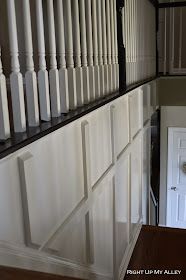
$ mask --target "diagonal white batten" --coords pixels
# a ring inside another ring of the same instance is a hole
[[[16,17],[15,4],[14,0],[7,0],[8,23],[9,31],[10,52],[11,58],[11,69],[12,71],[10,76],[11,96],[12,102],[13,116],[14,128],[15,132],[24,132],[26,129],[25,105],[24,100],[24,95],[23,82],[22,75],[20,72],[19,56],[18,49],[17,27],[16,21]]]
[[[52,117],[59,117],[61,114],[60,93],[59,88],[59,73],[57,68],[56,51],[56,43],[55,32],[54,11],[54,5],[53,0],[47,0],[47,12],[48,24],[49,44],[49,48],[50,64],[49,77],[50,87],[50,91],[51,111]]]
[[[43,17],[43,13],[42,0],[35,0],[36,6],[36,12],[37,30],[38,50],[39,62],[38,83],[39,90],[39,94],[40,112],[41,120],[45,121],[49,121],[51,118],[50,103],[49,90],[49,86],[48,71],[46,70],[45,47],[44,26]]]
[[[26,71],[25,76],[26,90],[27,112],[28,122],[29,126],[38,126],[39,124],[39,109],[38,98],[37,79],[36,74],[34,70],[33,51],[32,30],[31,23],[30,4],[29,0],[24,0],[23,3],[23,9],[24,31],[25,44],[26,62]]]

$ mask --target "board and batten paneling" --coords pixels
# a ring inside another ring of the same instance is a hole
[[[143,169],[142,175],[142,164],[147,152],[143,147],[143,139],[147,126],[143,127],[143,93],[144,87],[140,87],[130,93],[111,102],[25,147],[0,161],[0,260],[3,256],[1,246],[11,248],[16,256],[13,260],[11,256],[5,258],[4,264],[20,266],[24,263],[25,268],[45,271],[70,276],[74,276],[84,279],[123,279],[126,267],[130,258],[131,246],[134,246],[142,221],[142,176],[146,178],[148,170]],[[151,103],[148,101],[146,110],[151,114]],[[143,209],[147,202],[143,199]],[[26,256],[28,262],[23,262]],[[10,254],[8,249],[5,254]],[[149,94],[153,95],[151,89]]]

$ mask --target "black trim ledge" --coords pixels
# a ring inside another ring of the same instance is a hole
[[[25,133],[17,133],[13,134],[11,139],[8,140],[4,143],[0,143],[0,159],[4,158],[9,155],[24,147],[53,132],[78,119],[95,110],[111,102],[119,97],[124,95],[127,92],[129,92],[140,86],[149,82],[157,78],[155,77],[150,79],[149,79],[136,84],[129,87],[125,93],[125,91],[121,92],[116,92],[96,101],[70,112],[69,113],[58,118],[54,118],[49,122],[42,122],[39,127],[33,128],[28,128]]]

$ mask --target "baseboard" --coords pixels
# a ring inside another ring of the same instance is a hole
[[[45,253],[37,251],[33,249],[28,248],[21,245],[19,246],[12,244],[6,242],[0,241],[0,265],[12,267],[16,268],[20,268],[40,272],[50,273],[53,274],[79,278],[83,279],[98,280],[113,280],[112,275],[108,275],[104,273],[95,271],[89,267],[68,262],[70,261],[63,260],[57,257],[53,257]]]
[[[135,246],[140,233],[142,227],[142,223],[140,223],[137,228],[136,231],[136,233],[132,241],[129,245],[124,256],[122,261],[121,264],[119,271],[119,272],[118,276],[119,274],[118,280],[123,280],[125,276],[130,260],[131,257]]]

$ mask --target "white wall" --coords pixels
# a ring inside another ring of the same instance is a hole
[[[166,215],[167,195],[166,189],[167,187],[167,165],[168,137],[168,127],[186,127],[186,106],[162,106],[161,109],[161,141],[160,162],[160,210],[159,221],[160,225],[166,225]]]
[[[143,215],[146,222],[148,218],[147,207],[149,180],[148,176],[150,160],[150,138],[146,135],[150,125],[149,119],[156,107],[155,89],[156,81],[139,88],[125,95],[56,131],[25,147],[0,161],[0,264],[9,265],[91,279],[118,279],[119,275],[123,277],[133,247],[139,231]],[[143,135],[145,140],[148,145],[143,144]]]

